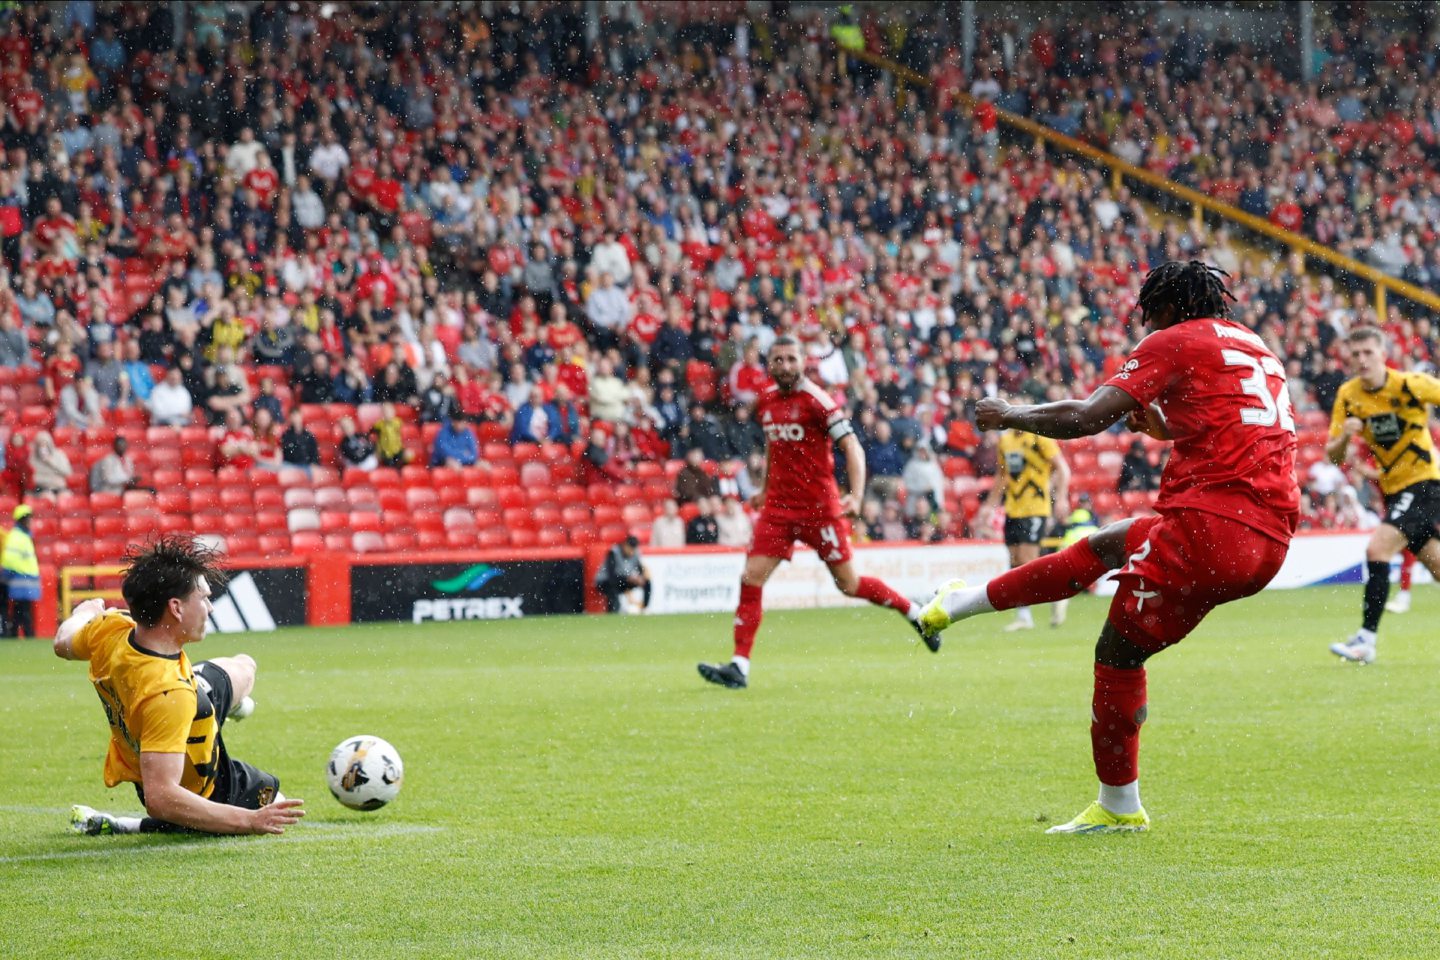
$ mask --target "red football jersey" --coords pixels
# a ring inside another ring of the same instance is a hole
[[[1299,517],[1299,490],[1295,475],[1296,431],[1283,365],[1256,334],[1236,323],[1218,319],[1194,319],[1151,334],[1141,341],[1122,368],[1105,383],[1122,390],[1144,405],[1156,403],[1162,411],[1175,445],[1163,475],[1156,510],[1193,509],[1233,518],[1285,543],[1291,539]]]
[[[763,512],[787,519],[833,519],[841,516],[833,450],[834,440],[849,430],[847,415],[827,393],[803,377],[793,392],[784,393],[773,383],[763,390],[757,402],[756,417],[766,436],[770,464]]]

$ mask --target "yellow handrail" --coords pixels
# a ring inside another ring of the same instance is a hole
[[[92,598],[115,599],[122,597],[119,589],[102,590],[90,589],[73,589],[72,581],[78,578],[93,579],[97,577],[109,577],[122,575],[126,568],[118,565],[102,565],[98,566],[67,566],[60,569],[59,595],[61,614],[62,618],[68,618],[74,610],[74,605]]]
[[[1316,242],[1195,190],[1176,183],[1130,163],[1108,152],[1057,132],[1030,119],[996,108],[997,119],[1006,125],[1025,132],[1068,152],[1079,155],[1108,168],[1118,184],[1125,178],[1133,179],[1192,204],[1198,210],[1206,210],[1366,280],[1375,286],[1377,316],[1384,321],[1386,290],[1440,312],[1440,296],[1383,272]],[[847,53],[890,72],[897,78],[902,103],[904,83],[928,87],[933,84],[930,79],[884,57],[867,50]],[[956,91],[957,100],[968,109],[974,109],[977,100],[964,91]]]

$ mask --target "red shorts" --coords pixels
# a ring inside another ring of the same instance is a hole
[[[752,540],[748,554],[791,560],[795,542],[799,541],[813,548],[824,564],[848,563],[853,557],[850,542],[850,525],[844,517],[800,520],[775,516],[762,512],[754,525]]]
[[[1167,514],[1138,519],[1129,527],[1126,540],[1127,561],[1114,578],[1118,586],[1109,611],[1109,622],[1122,637],[1147,650],[1156,651],[1177,643],[1190,633],[1215,606],[1260,592],[1278,572],[1288,551],[1288,546],[1235,520],[1196,510],[1178,510]]]

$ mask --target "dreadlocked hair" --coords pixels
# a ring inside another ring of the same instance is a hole
[[[1223,318],[1229,315],[1228,301],[1236,300],[1225,284],[1230,275],[1222,270],[1198,260],[1184,261],[1168,261],[1153,269],[1146,278],[1139,293],[1138,304],[1146,313],[1166,304],[1172,304],[1177,308],[1179,321],[1201,318]]]

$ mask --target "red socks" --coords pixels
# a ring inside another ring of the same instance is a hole
[[[1092,750],[1097,776],[1101,783],[1112,786],[1122,786],[1138,780],[1139,733],[1146,716],[1146,673],[1144,668],[1122,669],[1096,663],[1091,732]]]
[[[1012,569],[987,584],[987,596],[993,608],[998,611],[1027,605],[1049,603],[1072,597],[1092,584],[1110,568],[1098,558],[1087,537],[1056,553],[1039,558]]]
[[[877,578],[869,577],[860,577],[855,596],[875,605],[888,607],[904,615],[908,613],[912,602]]]
[[[763,587],[741,583],[740,596],[734,623],[734,655],[748,659],[763,616],[762,603]]]
[[[1399,584],[1401,591],[1410,591],[1413,580],[1413,570],[1416,559],[1415,555],[1408,550],[1403,551],[1400,573]]]

